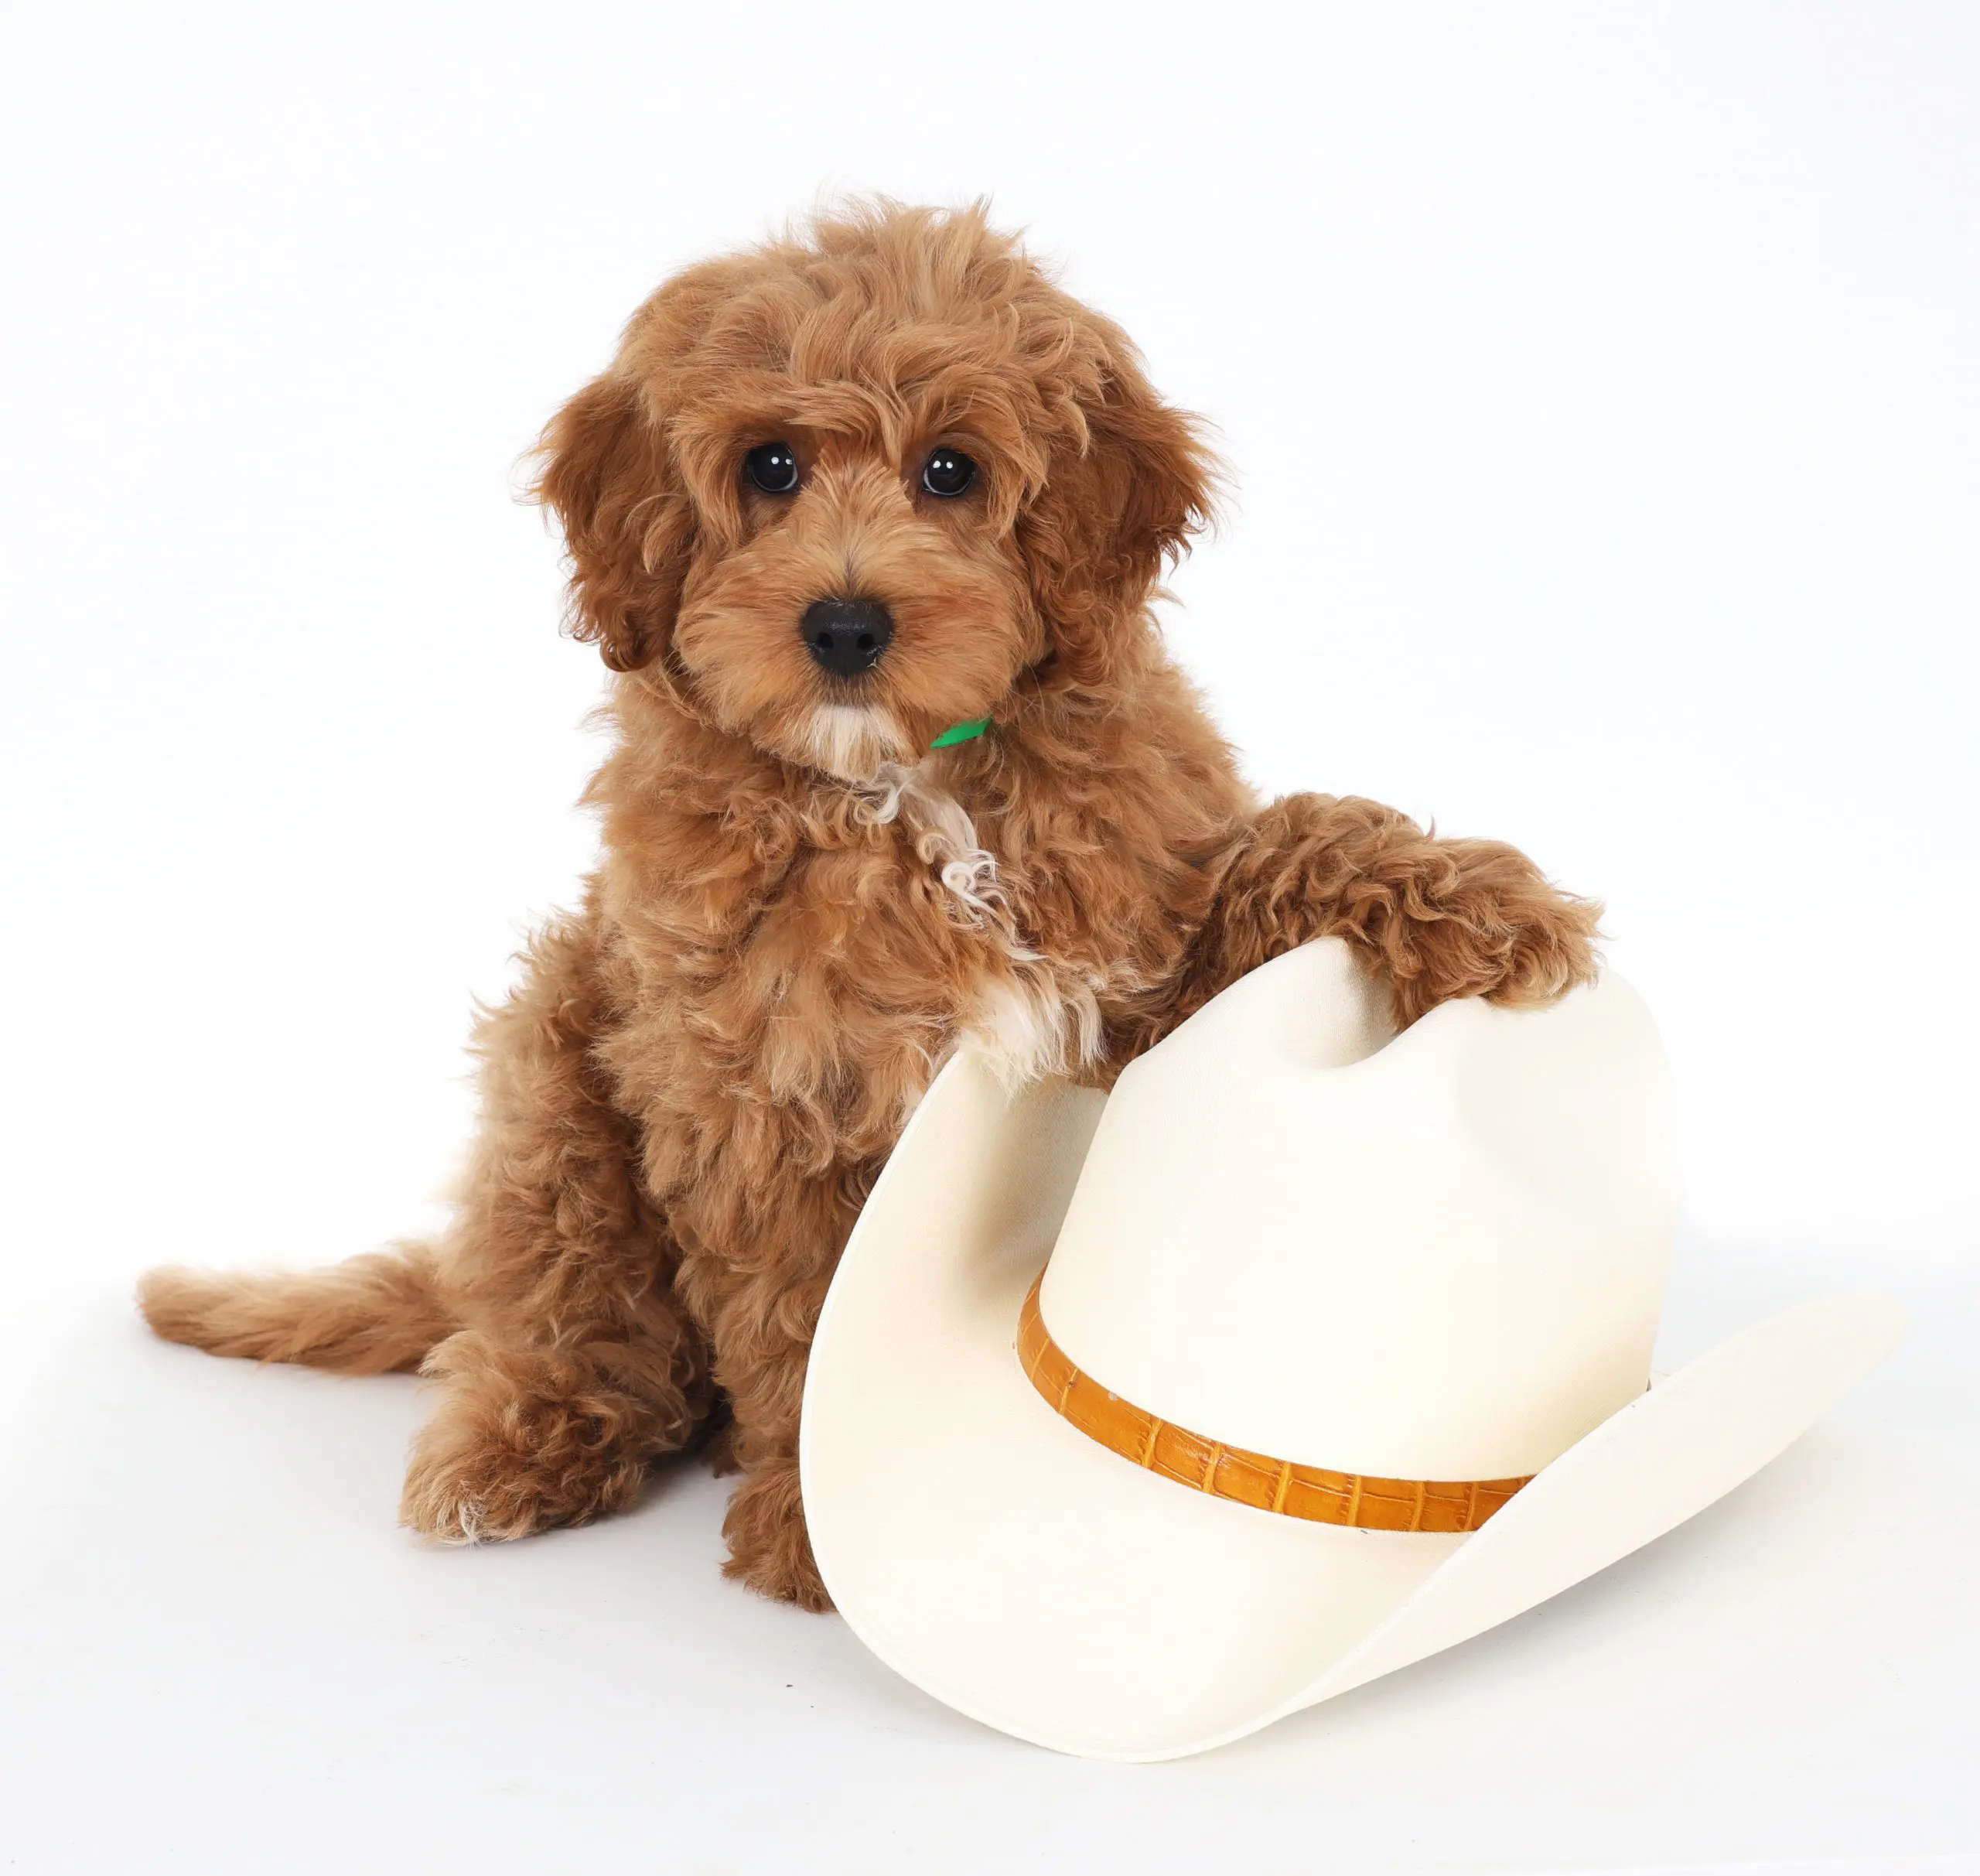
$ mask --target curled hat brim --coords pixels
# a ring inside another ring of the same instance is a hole
[[[1745,1331],[1651,1389],[1562,1454],[1479,1533],[1469,1536],[1368,1532],[1312,1523],[1207,1496],[1137,1468],[1067,1423],[1034,1391],[1015,1353],[1022,1301],[1050,1256],[1104,1097],[1060,1084],[1010,1094],[981,1063],[962,1057],[943,1070],[910,1122],[865,1208],[832,1283],[815,1336],[803,1407],[801,1457],[807,1521],[824,1584],[854,1632],[896,1672],[960,1711],[1019,1738],[1081,1756],[1132,1762],[1178,1757],[1215,1747],[1506,1621],[1645,1544],[1727,1493],[1780,1452],[1896,1344],[1903,1321],[1888,1298],[1862,1294],[1821,1299]]]

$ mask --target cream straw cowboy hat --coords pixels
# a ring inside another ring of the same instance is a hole
[[[1902,1319],[1887,1298],[1834,1297],[1790,1310],[1648,1386],[1675,1211],[1668,1082],[1656,1033],[1639,998],[1613,976],[1538,1010],[1448,1003],[1391,1040],[1381,996],[1335,939],[1289,953],[1239,981],[1125,1072],[1111,1096],[1057,1083],[1009,1092],[981,1061],[959,1057],[934,1082],[867,1203],[824,1305],[801,1420],[802,1495],[823,1580],[853,1630],[902,1676],[969,1716],[1044,1746],[1101,1758],[1158,1760],[1214,1747],[1503,1622],[1649,1542],[1732,1489],[1776,1455],[1896,1342]]]

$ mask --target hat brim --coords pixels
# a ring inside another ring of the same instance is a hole
[[[1064,1422],[1034,1391],[1014,1351],[1022,1300],[1050,1253],[1104,1098],[1061,1083],[1010,1094],[979,1061],[961,1057],[945,1068],[915,1113],[865,1206],[834,1280],[814,1337],[801,1420],[802,1490],[812,1543],[826,1587],[854,1632],[896,1672],[960,1711],[1015,1736],[1080,1756],[1130,1762],[1175,1758],[1214,1747],[1504,1621],[1647,1543],[1728,1492],[1779,1453],[1896,1342],[1903,1321],[1894,1303],[1869,1294],[1824,1298],[1745,1331],[1649,1390],[1562,1454],[1475,1536],[1370,1533],[1314,1523],[1212,1498],[1137,1468]]]

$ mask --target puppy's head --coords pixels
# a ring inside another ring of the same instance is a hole
[[[1157,399],[1123,333],[1061,292],[976,209],[947,214],[883,205],[813,223],[805,234],[692,268],[660,289],[633,318],[613,367],[566,405],[545,431],[538,491],[562,520],[571,555],[573,624],[615,669],[671,692],[708,720],[780,757],[851,777],[916,755],[950,726],[994,714],[1022,676],[1095,685],[1107,682],[1164,565],[1206,516],[1214,466],[1187,419]]]

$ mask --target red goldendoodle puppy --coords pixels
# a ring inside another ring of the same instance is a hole
[[[480,1029],[484,1116],[457,1221],[442,1242],[302,1274],[152,1273],[141,1300],[158,1333],[218,1352],[363,1372],[418,1369],[439,1384],[405,1487],[405,1522],[442,1539],[512,1538],[626,1505],[652,1462],[698,1440],[744,1474],[726,1519],[731,1572],[769,1595],[824,1607],[800,1505],[796,1433],[808,1343],[836,1258],[907,1113],[952,1051],[987,1051],[1011,1078],[1063,1073],[1101,1083],[1239,974],[1317,935],[1341,935],[1390,986],[1403,1021],[1445,998],[1544,999],[1591,973],[1595,914],[1504,844],[1432,839],[1401,815],[1366,801],[1300,794],[1260,807],[1161,641],[1149,609],[1165,564],[1205,518],[1215,466],[1188,417],[1159,402],[1122,332],[1067,296],[981,215],[876,207],[682,273],[637,312],[612,365],[550,424],[538,487],[568,541],[574,625],[611,667],[613,747],[589,791],[603,815],[603,855],[581,905],[534,941],[519,989]]]

